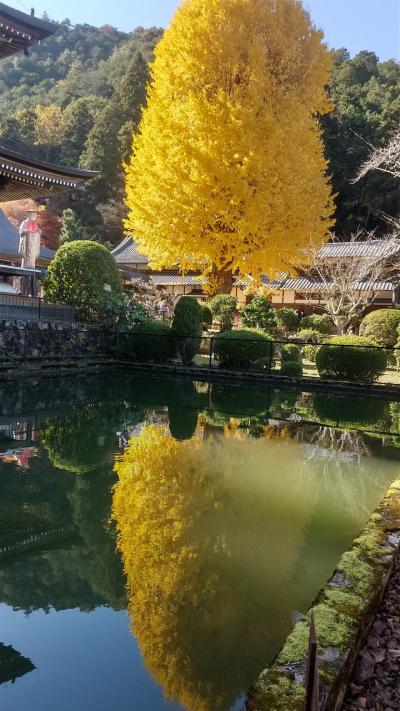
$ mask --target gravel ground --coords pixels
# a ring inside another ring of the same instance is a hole
[[[342,711],[400,711],[400,552],[396,560],[395,571],[390,581],[386,595],[381,605],[366,645],[360,654],[356,664],[351,683],[349,687]]]

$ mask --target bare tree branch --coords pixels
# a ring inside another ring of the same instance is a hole
[[[388,174],[396,178],[400,178],[400,130],[398,130],[392,137],[389,143],[384,148],[375,148],[366,162],[361,167],[359,172],[356,177],[352,182],[354,183],[360,181],[368,172],[375,170]]]

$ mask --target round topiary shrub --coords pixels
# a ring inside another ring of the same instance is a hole
[[[302,363],[298,361],[292,361],[288,360],[290,361],[283,362],[279,371],[280,375],[290,377],[302,377],[303,373]]]
[[[242,325],[251,328],[258,328],[272,334],[276,329],[277,324],[275,316],[275,312],[272,307],[270,299],[262,296],[255,296],[253,300],[242,310],[240,316]]]
[[[320,346],[316,344],[310,344],[303,347],[303,354],[304,358],[312,363],[315,363],[316,357],[316,355]]]
[[[295,310],[290,308],[284,308],[275,310],[275,316],[277,324],[278,329],[283,333],[292,333],[298,330],[299,326],[299,319],[297,314]]]
[[[213,321],[213,315],[211,310],[207,305],[203,304],[201,304],[202,312],[203,325],[207,327],[212,325]]]
[[[252,367],[256,362],[262,358],[273,358],[273,342],[269,337],[257,330],[246,330],[242,329],[219,334],[215,339],[214,348],[214,352],[222,367],[231,368],[240,368],[247,369]]]
[[[316,419],[323,424],[335,427],[343,427],[355,429],[375,429],[381,431],[385,429],[385,400],[378,398],[374,398],[363,396],[343,396],[324,393],[316,393],[313,397],[313,405]]]
[[[281,349],[281,360],[282,364],[286,362],[301,362],[301,349],[298,345],[294,344],[284,344]]]
[[[387,357],[385,351],[377,348],[374,342],[368,338],[351,335],[334,337],[328,344],[321,345],[316,356],[316,366],[320,376],[345,380],[360,380],[370,382],[375,382],[387,367]]]
[[[172,326],[172,330],[176,340],[176,345],[177,351],[184,365],[190,365],[194,357],[200,350],[201,344],[203,317],[203,307],[195,298],[188,296],[182,296],[175,306]]]
[[[209,301],[208,306],[211,310],[213,315],[220,325],[221,331],[225,331],[231,329],[233,325],[233,321],[234,317],[237,312],[237,304],[236,300],[233,296],[226,294],[217,294]]]
[[[166,322],[155,320],[147,320],[137,325],[131,333],[125,335],[126,341],[127,356],[132,357],[140,362],[153,362],[162,363],[172,359],[176,353],[176,347],[172,332],[171,326]]]
[[[314,329],[302,329],[295,335],[298,339],[307,343],[318,344],[321,342],[321,333]]]
[[[303,317],[300,322],[300,329],[303,330],[310,329],[318,332],[324,335],[332,335],[335,331],[334,325],[330,318],[327,314],[312,314]]]
[[[52,303],[64,303],[74,306],[77,320],[86,321],[94,321],[104,319],[107,312],[108,294],[122,294],[122,283],[116,261],[107,248],[96,242],[88,240],[77,240],[60,246],[48,270],[44,285],[46,299]]]
[[[374,340],[379,345],[387,347],[395,347],[398,336],[397,329],[400,325],[400,310],[390,309],[380,309],[367,314],[363,319],[360,326],[360,335]]]

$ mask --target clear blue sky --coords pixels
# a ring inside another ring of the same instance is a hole
[[[310,12],[315,23],[324,30],[329,44],[334,47],[347,47],[353,55],[362,49],[374,50],[382,60],[393,58],[400,60],[400,0],[303,0]],[[46,10],[53,20],[61,20],[68,17],[73,24],[84,22],[97,26],[104,24],[110,24],[128,32],[137,26],[167,26],[179,0],[31,0],[8,0],[8,4],[19,9],[34,5],[37,16]]]

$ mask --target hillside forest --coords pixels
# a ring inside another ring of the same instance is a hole
[[[67,19],[60,24],[56,33],[30,50],[29,56],[16,55],[0,63],[0,143],[5,147],[41,160],[66,166],[78,166],[98,171],[98,177],[91,181],[79,200],[72,201],[70,196],[49,201],[46,215],[50,232],[58,237],[59,217],[64,214],[61,241],[89,238],[111,245],[119,242],[123,235],[122,220],[124,216],[124,178],[122,163],[130,157],[132,134],[137,130],[146,97],[146,86],[150,77],[149,65],[156,45],[162,35],[162,29],[138,27],[128,34],[109,26],[72,25]],[[400,117],[400,64],[394,60],[381,62],[374,52],[364,51],[352,58],[345,48],[334,50],[334,68],[329,88],[334,107],[331,113],[320,119],[336,202],[336,234],[342,240],[357,232],[383,234],[387,228],[386,217],[398,214],[399,188],[391,177],[379,172],[372,173],[354,185],[352,180],[373,146],[384,145],[398,126]],[[51,238],[46,242],[55,248]]]

